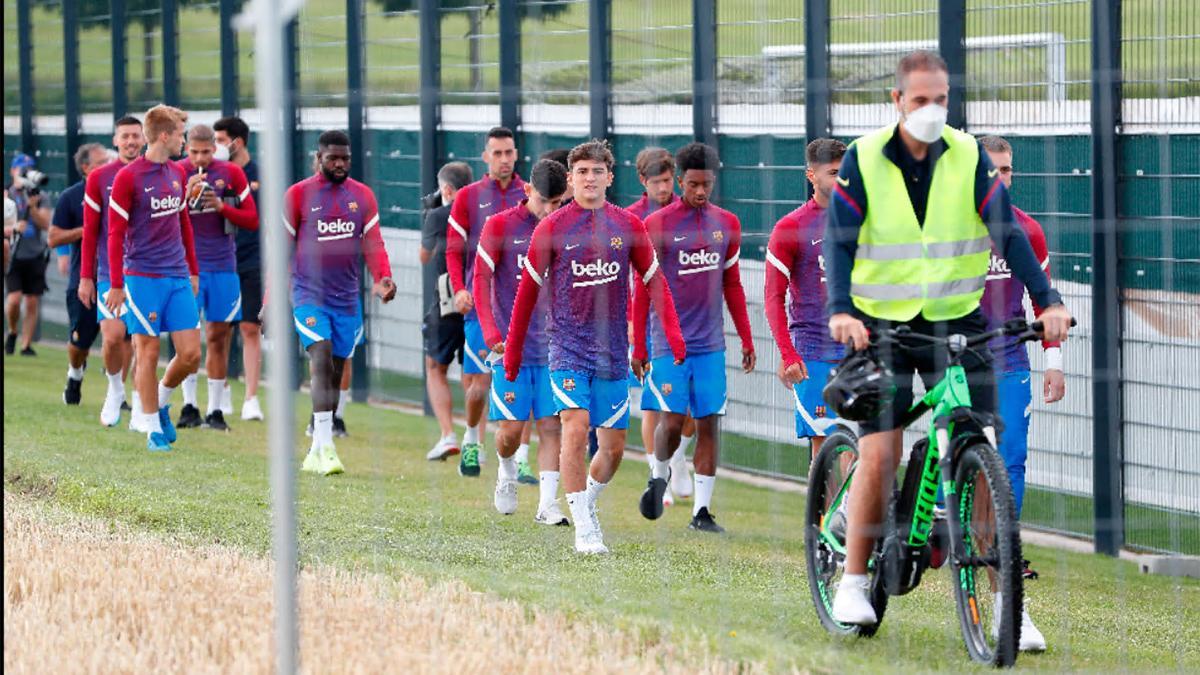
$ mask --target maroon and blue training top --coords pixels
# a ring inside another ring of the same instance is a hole
[[[198,275],[192,228],[184,203],[186,179],[182,170],[173,161],[155,162],[141,156],[120,170],[114,180],[109,206],[108,255],[112,288],[123,288],[125,275],[160,277],[185,277]]]
[[[654,247],[678,314],[680,327],[689,354],[696,355],[725,350],[723,299],[728,307],[744,351],[753,351],[752,335],[739,268],[741,233],[740,222],[734,214],[711,203],[695,208],[680,200],[654,212],[646,221],[647,234]],[[634,356],[642,359],[649,301],[642,284],[635,284],[634,331]],[[662,322],[655,313],[650,326],[652,359],[671,354]]]
[[[514,173],[508,187],[502,187],[489,175],[462,188],[455,196],[448,221],[446,248],[447,270],[454,293],[469,288],[480,235],[487,218],[515,206],[525,199],[524,181]]]
[[[530,242],[538,221],[532,212],[522,203],[487,219],[480,237],[474,269],[472,293],[486,345],[491,347],[504,340],[507,333]],[[523,365],[547,365],[549,337],[546,332],[549,293],[540,295],[538,305],[529,322],[522,361]]]
[[[671,295],[642,221],[628,211],[608,203],[595,210],[585,209],[573,201],[541,221],[535,228],[521,280],[506,343],[504,363],[507,377],[514,380],[522,362],[524,342],[541,292],[549,293],[549,361],[551,370],[569,370],[603,379],[624,379],[628,372],[627,304],[630,297],[629,271],[633,269],[648,287],[656,309],[663,318],[668,342],[676,359],[684,359],[686,351]]]
[[[802,206],[781,218],[775,226],[769,239],[765,270],[765,313],[785,367],[801,361],[838,361],[844,356],[844,346],[832,340],[828,329],[827,284],[822,246],[828,211],[811,199]],[[785,298],[790,292],[790,302]]]
[[[988,322],[989,331],[1002,326],[1006,321],[1016,318],[1026,318],[1024,303],[1026,289],[1019,279],[1015,277],[1008,263],[1001,255],[993,244],[989,269],[980,306]],[[994,363],[996,370],[1002,372],[1027,371],[1031,369],[1026,345],[1011,335],[993,339],[989,344],[995,358]],[[1023,229],[1046,276],[1048,284],[1050,281],[1049,255],[1044,231],[1038,222],[1027,214],[1014,206],[1012,210],[1016,220]],[[1040,315],[1043,308],[1033,300],[1034,315]],[[1045,349],[1061,346],[1056,342],[1042,342]]]
[[[117,159],[89,173],[85,185],[83,238],[81,244],[81,277],[101,281],[109,281],[109,259],[107,254],[109,202],[117,173],[127,165],[122,160]]]
[[[233,162],[214,160],[205,170],[205,179],[218,199],[234,198],[238,205],[226,204],[219,211],[199,204],[193,209],[189,207],[189,215],[194,229],[196,251],[201,272],[237,272],[235,232],[226,232],[226,220],[240,228],[253,231],[258,229],[258,218],[249,183],[242,169]],[[186,158],[178,163],[188,178],[200,171]]]
[[[627,207],[628,210],[644,222],[651,214],[662,208],[665,208],[680,201],[679,195],[673,192],[672,193],[670,202],[666,205],[660,205],[655,201],[650,199],[647,193],[643,192],[642,196],[636,201]]]
[[[286,193],[284,225],[296,241],[292,269],[292,300],[294,305],[317,305],[346,315],[359,311],[360,263],[364,259],[376,283],[390,276],[390,264],[380,232],[377,202],[371,188],[350,178],[340,183],[329,181],[320,172],[291,186]]]

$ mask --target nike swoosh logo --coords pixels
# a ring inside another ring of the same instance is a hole
[[[850,181],[840,176],[836,176],[836,182],[844,187],[850,187]]]
[[[479,203],[478,207],[481,208],[486,208],[488,207],[493,203],[490,201],[486,203]]]
[[[148,192],[147,193],[154,190],[154,186],[150,187],[144,188],[144,192]]]
[[[518,239],[513,241],[513,244],[516,245],[524,243],[527,240],[523,239]]]
[[[611,409],[614,410],[618,409],[622,405],[624,405],[622,403],[618,403],[611,406]]]
[[[318,207],[311,207],[310,211],[313,212],[319,211],[322,207],[320,206],[316,206]]]
[[[1031,378],[1029,377],[1027,377],[1021,380],[1021,384],[1027,384],[1029,383]]]
[[[820,238],[811,240],[811,245],[815,246],[823,241],[823,239]]]
[[[567,245],[563,248],[566,250],[572,250],[581,245],[579,244],[575,244],[573,245]]]
[[[995,178],[998,174],[998,169],[992,168],[988,173],[988,178]]]
[[[675,236],[674,239],[675,242],[679,242],[684,240],[687,238],[686,235],[684,236]]]

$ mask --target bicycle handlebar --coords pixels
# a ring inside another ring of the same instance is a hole
[[[898,344],[903,340],[916,340],[931,344],[944,345],[965,349],[977,346],[1001,336],[1015,336],[1021,342],[1041,340],[1044,328],[1041,321],[1028,322],[1024,319],[1011,319],[1002,326],[992,330],[968,337],[958,333],[942,337],[913,332],[910,327],[902,325],[896,328],[883,329],[877,336],[872,336],[870,341],[872,346],[878,346],[882,344]],[[1070,324],[1073,328],[1077,323],[1073,317]]]

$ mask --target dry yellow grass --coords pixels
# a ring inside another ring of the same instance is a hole
[[[4,668],[7,673],[87,672],[106,673],[263,673],[271,671],[271,563],[222,546],[197,547],[71,515],[42,502],[4,492]],[[409,576],[395,578],[318,568],[303,570],[300,583],[302,664],[305,672],[368,673],[487,672],[492,673],[761,671],[755,664],[734,664],[717,660],[703,643],[691,641],[685,646],[640,638],[634,632],[536,610],[471,591],[459,583],[433,583]]]

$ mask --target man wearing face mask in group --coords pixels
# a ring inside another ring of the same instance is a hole
[[[1008,193],[986,153],[974,137],[946,126],[949,86],[947,65],[937,54],[921,50],[903,57],[897,68],[896,88],[890,93],[901,120],[858,139],[849,147],[836,180],[823,249],[827,265],[829,324],[833,339],[858,351],[868,346],[868,334],[906,324],[914,333],[975,335],[988,330],[980,305],[993,242],[1036,303],[1047,309],[1040,315],[1047,341],[1065,340],[1071,318],[1059,295],[1050,285],[1022,228],[1015,223]],[[923,348],[878,350],[874,357],[894,373],[895,394],[877,417],[861,422],[860,460],[848,498],[845,569],[831,612],[840,623],[866,625],[878,623],[868,595],[867,563],[883,513],[885,498],[901,456],[903,414],[912,402],[912,376],[915,371],[931,386],[945,368],[945,354],[927,345]],[[995,413],[995,385],[988,349],[963,356],[974,410]]]

